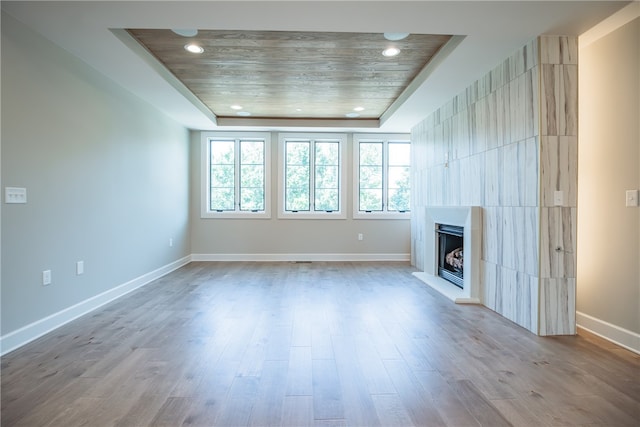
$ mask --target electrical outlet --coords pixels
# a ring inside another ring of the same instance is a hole
[[[640,191],[638,190],[627,190],[626,193],[626,207],[635,207],[640,206],[639,201],[639,195]]]
[[[172,247],[173,245],[173,239],[171,238],[169,238],[169,247]]]
[[[43,286],[45,286],[50,285],[52,281],[52,277],[51,270],[44,270],[42,273],[42,282]]]
[[[363,234],[364,233],[358,233],[358,240],[361,241],[362,241],[364,237]]]
[[[10,204],[23,204],[27,203],[27,197],[26,188],[10,187],[5,187],[5,203]]]
[[[562,191],[555,191],[554,194],[554,205],[557,206],[563,206],[564,204],[564,192]]]
[[[84,262],[82,261],[78,261],[76,264],[76,275],[82,275],[84,272]]]

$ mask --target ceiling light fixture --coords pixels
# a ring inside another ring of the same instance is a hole
[[[397,55],[400,53],[400,49],[395,47],[389,47],[382,52],[382,55],[386,57],[392,57]]]
[[[242,106],[235,104],[237,105],[231,105],[230,108],[234,110],[242,110],[243,108]]]
[[[359,112],[365,110],[365,108],[361,106],[358,106],[353,109],[353,110],[357,112]]]
[[[196,44],[192,43],[191,43],[184,46],[185,50],[195,54],[200,54],[204,52],[204,49],[200,46]]]
[[[238,111],[236,114],[239,116],[250,116],[251,114],[250,112],[244,111]]]
[[[409,33],[391,32],[385,32],[384,35],[385,39],[392,41],[396,41],[401,40],[409,36]]]
[[[193,37],[197,35],[198,31],[197,29],[171,29],[174,33],[184,37]]]
[[[344,115],[348,118],[356,118],[360,116],[361,115],[355,112],[351,112]]]

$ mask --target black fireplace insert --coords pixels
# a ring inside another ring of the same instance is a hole
[[[463,243],[464,231],[463,227],[444,224],[438,224],[436,229],[438,253],[437,255],[438,263],[438,275],[448,281],[461,288],[464,288],[464,245]]]

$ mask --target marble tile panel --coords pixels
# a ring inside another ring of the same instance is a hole
[[[539,212],[537,207],[528,207],[524,209],[524,219],[525,217],[524,228],[525,235],[524,242],[524,272],[532,276],[538,276],[539,272],[538,271],[539,265],[538,261],[539,253],[538,247],[539,239]]]
[[[525,122],[525,138],[532,137],[538,135],[539,124],[538,107],[538,68],[532,70],[528,70],[524,75],[525,83],[524,106]]]
[[[501,173],[502,184],[501,189],[501,206],[520,206],[520,187],[524,184],[520,176],[519,148],[519,144],[515,143],[502,146]]]
[[[569,135],[576,136],[578,133],[578,65],[562,65],[557,67],[560,80],[559,85],[558,103],[559,107],[557,113],[558,131],[558,135]]]
[[[491,79],[491,88],[492,88],[491,92],[494,93],[505,84],[504,73],[504,67],[502,63],[492,69],[490,73]]]
[[[531,313],[538,310],[537,305],[534,305],[537,299],[532,300],[532,284],[529,275],[521,272],[516,272],[516,286],[514,295],[515,299],[515,319],[516,323],[531,331],[537,330],[537,324],[532,324],[532,315]]]
[[[496,311],[508,319],[517,323],[518,317],[518,310],[517,301],[518,289],[517,284],[518,272],[512,269],[504,267],[500,267],[500,276],[501,306]]]
[[[521,75],[509,83],[510,89],[510,121],[511,129],[510,133],[512,142],[519,141],[525,139],[527,109],[525,96],[526,92],[526,80],[524,75]]]
[[[529,288],[531,304],[532,309],[530,313],[530,326],[529,330],[534,333],[539,334],[539,309],[540,281],[538,277],[534,276],[528,276],[529,280]]]
[[[524,73],[526,69],[525,64],[526,64],[525,59],[525,48],[521,48],[516,51],[509,57],[510,67],[510,74],[512,79],[516,78]]]
[[[575,36],[540,36],[540,44],[541,62],[544,64],[578,64],[578,38]]]
[[[574,335],[576,332],[576,279],[569,279],[544,278],[540,280],[539,321],[540,328],[538,333],[543,336],[552,335]]]
[[[557,207],[555,208],[542,208],[540,211],[540,278],[576,278],[576,208],[567,208]]]
[[[503,228],[502,233],[502,260],[501,265],[519,271],[524,271],[525,261],[525,251],[526,247],[525,242],[525,234],[526,230],[525,223],[525,212],[524,208],[512,207],[505,207],[503,210],[502,224]]]
[[[559,103],[560,85],[559,67],[553,65],[543,64],[540,68],[540,135],[558,135],[558,111],[560,107]]]
[[[543,36],[545,35],[539,37],[540,60],[541,64],[561,64],[560,43],[557,36]]]
[[[497,97],[497,92],[491,92],[485,99],[485,137],[486,139],[485,150],[496,148],[501,145],[498,136],[498,121],[497,116],[498,112]]]
[[[562,206],[577,206],[577,183],[578,141],[576,136],[543,136],[541,139],[541,147],[540,151],[541,155],[540,164],[541,200],[542,206],[549,207],[555,206],[554,196],[556,191],[562,191],[564,200]]]
[[[491,262],[481,261],[483,278],[482,283],[482,296],[483,304],[492,310],[496,311],[496,308],[500,299],[500,297],[497,292],[497,287],[498,277],[497,273],[498,269],[497,265]]]
[[[503,231],[502,222],[502,212],[503,208],[496,207],[488,208],[483,208],[483,228],[482,233],[483,237],[482,241],[483,251],[483,259],[494,264],[502,264],[502,235]]]
[[[466,159],[450,161],[447,167],[444,168],[446,187],[444,198],[444,205],[449,206],[461,206],[461,194],[463,190],[460,179],[461,169],[461,163],[464,161],[469,161]]]
[[[501,172],[502,152],[503,148],[498,148],[484,153],[484,205],[487,207],[500,206],[501,202],[500,198],[502,191],[502,181]]]
[[[539,182],[539,139],[536,137],[532,137],[523,142],[525,154],[524,157],[524,164],[521,166],[523,173],[525,185],[524,194],[524,206],[538,206],[539,194],[540,189]]]
[[[511,138],[510,115],[510,86],[506,85],[499,88],[496,92],[496,124],[497,146],[501,146],[509,143],[513,140]]]
[[[525,69],[530,70],[538,65],[538,43],[537,39],[533,39],[524,47],[525,65]]]
[[[487,130],[488,124],[487,112],[488,108],[487,105],[487,97],[480,99],[474,106],[473,109],[475,113],[475,122],[474,120],[475,130],[472,149],[472,153],[476,154],[487,150]]]

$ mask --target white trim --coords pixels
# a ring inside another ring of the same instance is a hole
[[[576,313],[576,322],[578,327],[583,329],[611,342],[635,353],[640,354],[640,334],[634,332],[620,327],[578,311]]]
[[[373,253],[334,254],[328,253],[317,253],[301,254],[296,254],[192,254],[192,261],[222,261],[233,262],[237,261],[274,262],[301,261],[365,261],[410,261],[410,254],[406,253],[393,254]]]
[[[191,255],[182,258],[116,287],[53,314],[0,337],[0,354],[4,355],[52,331],[84,315],[153,281],[191,262]]]

